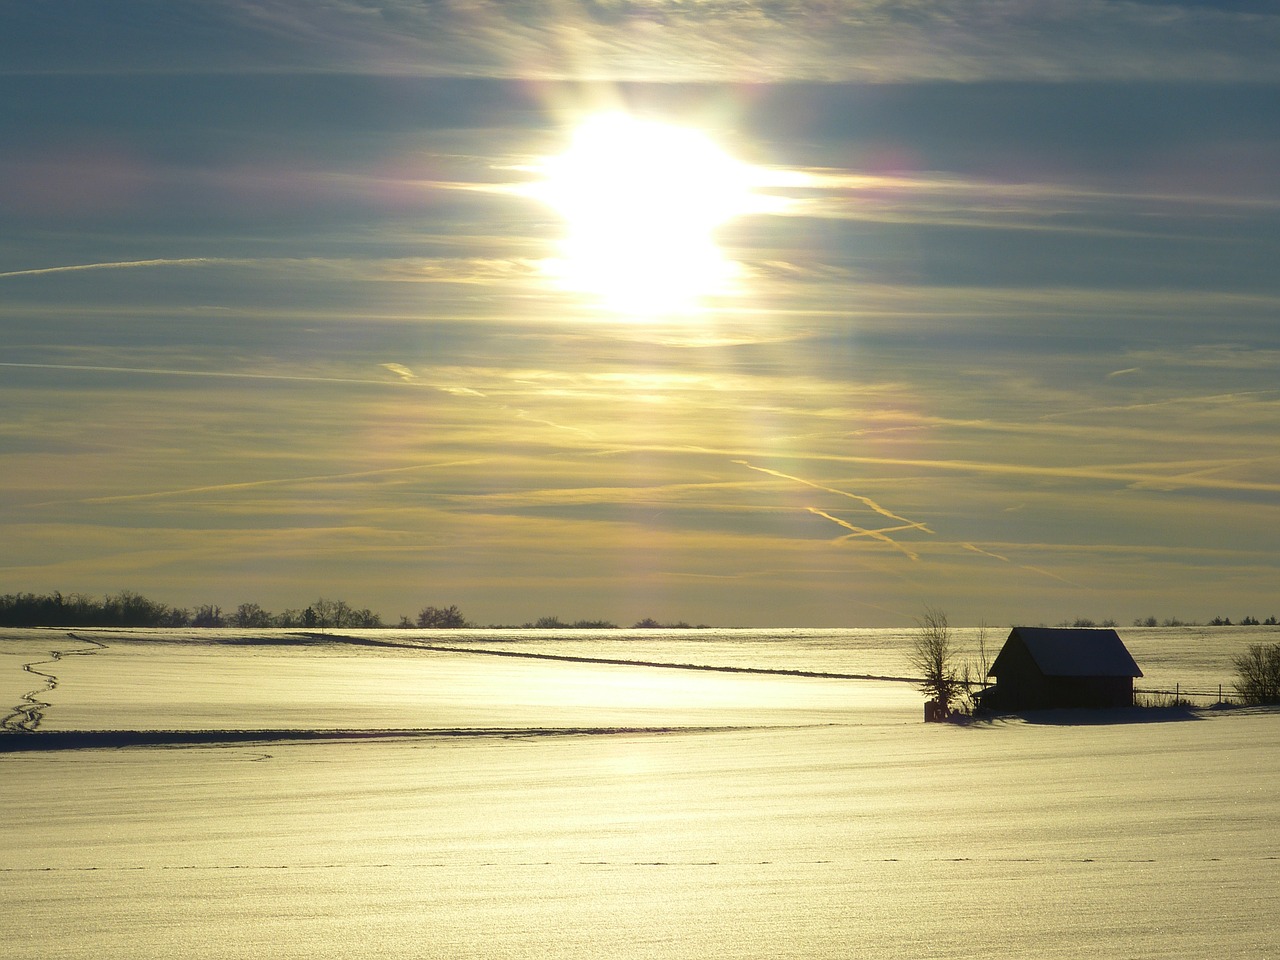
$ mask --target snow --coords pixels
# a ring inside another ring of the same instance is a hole
[[[1164,722],[1088,722],[1069,714],[959,726],[920,723],[920,697],[909,684],[635,667],[390,648],[219,645],[91,631],[107,648],[57,661],[40,730],[263,730],[261,742],[0,753],[0,940],[21,956],[71,958],[565,957],[570,958],[1277,957],[1280,901],[1280,714],[1259,709],[1158,715]],[[36,685],[20,663],[74,643],[63,632],[0,634],[0,688],[11,701]],[[363,741],[296,742],[280,730],[421,730]],[[809,660],[802,638],[769,646],[768,664],[805,668],[839,659],[830,651]],[[689,651],[692,639],[651,640],[644,659]]]

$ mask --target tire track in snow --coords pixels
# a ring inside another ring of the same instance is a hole
[[[23,694],[20,702],[0,722],[0,731],[7,733],[31,733],[37,730],[44,718],[44,713],[52,704],[40,698],[59,687],[58,675],[36,668],[58,663],[64,656],[81,655],[92,655],[102,649],[107,649],[107,645],[97,640],[68,633],[68,637],[79,642],[91,644],[91,648],[76,650],[51,650],[49,659],[33,661],[23,664],[22,670],[43,679],[43,685]]]

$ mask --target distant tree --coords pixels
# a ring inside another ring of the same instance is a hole
[[[541,617],[526,626],[535,629],[561,629],[568,628],[569,624],[561,621],[559,617],[554,615]]]
[[[1277,625],[1278,623],[1276,616],[1272,615],[1263,621],[1264,625]]]
[[[353,612],[354,626],[368,629],[375,628],[379,628],[383,626],[380,616],[372,611],[368,608],[364,608]]]
[[[241,603],[231,618],[231,624],[236,627],[243,628],[249,628],[270,627],[275,621],[271,614],[256,603]]]
[[[1234,686],[1237,693],[1243,702],[1249,705],[1280,704],[1280,643],[1265,645],[1252,643],[1246,652],[1233,658],[1237,676]]]
[[[226,625],[226,621],[222,615],[221,608],[216,605],[204,605],[199,608],[192,618],[191,625],[204,628],[213,627],[222,627]]]
[[[174,628],[185,627],[191,625],[191,614],[189,610],[185,608],[170,608],[165,615],[160,625],[164,627]]]
[[[342,600],[330,601],[331,605],[330,616],[330,625],[337,628],[353,626],[352,620],[353,616],[353,612],[349,604]]]
[[[1250,616],[1246,616],[1239,621],[1240,625],[1253,626],[1261,624],[1257,618]]]
[[[343,602],[322,597],[314,601],[309,608],[315,618],[315,626],[321,629],[325,629],[331,627],[340,626],[339,619],[347,605]]]
[[[1232,625],[1232,621],[1228,618],[1224,617],[1214,617],[1209,621],[1209,625],[1214,626],[1227,626]]]
[[[1147,616],[1149,617],[1136,619],[1134,621],[1133,626],[1138,627],[1154,627],[1158,626],[1158,621],[1156,617],[1152,616]]]
[[[572,625],[573,628],[582,629],[616,629],[618,624],[605,620],[588,620],[577,620]]]
[[[920,675],[920,691],[938,705],[939,712],[944,718],[950,714],[951,706],[962,686],[951,632],[945,612],[934,608],[927,608],[917,621],[918,627],[908,654],[909,663]]]
[[[114,625],[135,627],[154,626],[159,625],[168,608],[137,593],[128,590],[104,597],[101,606],[102,616],[100,622],[104,625]]]
[[[417,627],[434,629],[445,628],[462,628],[468,625],[466,620],[456,605],[445,607],[426,606],[419,613],[417,619]]]
[[[294,608],[290,608],[283,611],[274,618],[273,625],[281,627],[296,627],[303,626],[303,611]]]

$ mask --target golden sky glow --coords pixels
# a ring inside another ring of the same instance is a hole
[[[894,18],[874,3],[447,4],[384,0],[378,12],[336,0],[166,5],[164,17],[122,19],[112,5],[73,1],[56,19],[37,3],[0,11],[0,206],[6,218],[0,253],[0,591],[139,591],[176,606],[254,602],[276,610],[332,595],[395,619],[426,604],[455,604],[480,623],[517,623],[550,614],[631,622],[643,616],[729,625],[908,625],[925,604],[946,609],[956,623],[1277,615],[1280,438],[1280,228],[1279,18],[1255,4],[1160,3],[1023,9],[1017,19],[980,17],[956,0]]]

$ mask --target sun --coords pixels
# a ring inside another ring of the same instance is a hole
[[[562,215],[567,227],[556,272],[567,286],[593,295],[616,312],[637,317],[668,314],[693,309],[702,297],[731,289],[737,268],[719,249],[713,232],[730,218],[752,211],[752,168],[732,158],[701,131],[615,113],[596,115],[579,125],[564,153],[547,161],[535,194]]]

